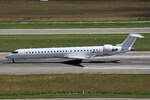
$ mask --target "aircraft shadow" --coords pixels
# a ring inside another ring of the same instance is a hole
[[[82,64],[81,66],[82,60],[68,60],[70,61],[66,61],[62,62],[62,63],[70,65],[72,65],[80,67],[84,67]]]
[[[42,64],[46,63],[50,63],[48,64],[52,63],[56,63],[61,64],[59,63],[70,65],[81,67],[85,67],[84,66],[80,64],[85,63],[89,64],[88,63],[90,64],[91,63],[95,64],[93,63],[98,63],[102,64],[107,63],[116,63],[114,64],[120,63],[120,60],[116,60],[106,61],[94,61],[82,62],[82,60],[67,60],[69,61],[56,62],[52,61],[54,62],[43,62],[31,61],[33,62],[25,61],[26,62],[21,61],[17,62],[17,60],[15,63],[9,62],[3,62],[3,64],[40,64],[44,63]]]
[[[110,61],[90,61],[86,63],[120,63],[120,60],[114,60]]]
[[[84,67],[85,66],[81,65],[83,63],[77,60],[70,60],[68,61],[62,62],[62,63],[71,65],[75,65],[80,67]],[[95,61],[83,62],[84,63],[116,63],[114,64],[120,63],[120,60],[114,60],[110,61]]]

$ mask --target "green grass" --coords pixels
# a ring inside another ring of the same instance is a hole
[[[0,75],[0,98],[6,99],[7,98],[92,98],[90,97],[95,98],[101,97],[106,98],[123,98],[121,97],[128,98],[150,98],[150,84],[149,86],[150,80],[150,75],[110,75],[90,74],[55,74],[51,75],[19,75],[21,76],[13,75]]]
[[[0,29],[41,29],[56,28],[129,28],[138,27],[136,28],[141,27],[150,27],[150,23],[50,23],[48,24],[0,24]]]
[[[86,94],[78,93],[71,93],[73,94],[69,93],[58,93],[54,94],[48,93],[50,94],[34,94],[18,95],[10,95],[0,96],[0,99],[11,99],[9,98],[13,99],[17,99],[20,98],[18,99],[29,98],[150,98],[150,94],[149,93],[147,94],[117,94],[113,93],[115,94],[103,93],[84,93]]]
[[[67,22],[74,21],[78,21],[76,22],[83,21],[121,21],[140,20],[149,20],[150,18],[150,1],[148,0],[98,0],[50,0],[47,2],[42,2],[34,0],[0,0],[0,22],[42,22],[69,21]]]
[[[21,48],[40,48],[57,47],[62,47],[79,46],[97,46],[107,44],[112,44],[114,45],[122,42],[127,36],[128,35],[122,34],[123,35],[117,34],[108,34],[110,35],[102,34],[85,34],[87,35],[80,34],[76,34],[68,35],[62,34],[64,35],[0,35],[0,52],[6,52]],[[136,51],[149,51],[150,49],[149,42],[150,44],[150,34],[141,34],[145,36],[145,38],[143,39],[138,39],[136,42],[134,47]]]

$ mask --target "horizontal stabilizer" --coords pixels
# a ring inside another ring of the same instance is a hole
[[[139,38],[143,38],[145,37],[139,34],[133,33],[128,35],[131,37]]]

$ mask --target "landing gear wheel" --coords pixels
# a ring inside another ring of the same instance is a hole
[[[15,59],[12,59],[12,63],[15,63]]]

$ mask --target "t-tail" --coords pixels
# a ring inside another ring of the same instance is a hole
[[[129,34],[127,38],[120,44],[116,45],[119,46],[121,46],[121,50],[122,54],[123,52],[127,52],[131,50],[133,45],[134,45],[135,42],[137,38],[143,38],[145,37],[139,34],[132,33],[130,34]]]

